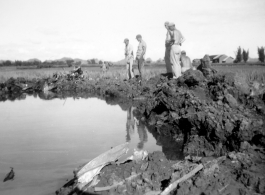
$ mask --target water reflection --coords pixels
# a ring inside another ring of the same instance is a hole
[[[41,99],[48,100],[52,100],[52,99],[56,98],[56,94],[50,91],[46,91],[44,92],[40,92],[38,95],[39,98]]]
[[[156,140],[136,114],[138,112],[136,108],[129,105],[123,101],[115,101],[110,99],[106,102],[96,98],[88,98],[90,99],[78,98],[75,94],[72,98],[62,99],[66,96],[56,94],[57,99],[51,94],[35,94],[29,95],[21,94],[20,98],[25,100],[0,102],[0,175],[4,176],[10,170],[10,166],[14,167],[16,173],[16,177],[14,181],[5,183],[0,185],[0,195],[18,194],[22,195],[35,194],[43,195],[52,193],[65,183],[65,179],[72,177],[72,173],[73,169],[85,163],[106,151],[112,147],[123,143],[129,141],[130,152],[136,149],[143,149],[149,152],[158,151],[162,150],[161,146],[156,145]],[[52,98],[52,100],[47,101],[45,100]]]
[[[44,94],[40,93],[25,94],[21,94],[14,99],[18,98],[22,101],[12,101],[0,102],[0,152],[1,156],[0,163],[0,175],[5,175],[11,166],[15,168],[17,175],[14,181],[0,185],[0,195],[18,194],[22,195],[35,194],[43,195],[52,193],[66,182],[64,180],[72,176],[72,170],[80,165],[85,163],[114,146],[118,145],[126,141],[130,142],[130,149],[143,149],[149,152],[158,151],[163,151],[168,159],[176,159],[181,158],[181,143],[174,142],[173,139],[159,135],[155,129],[147,125],[142,118],[141,112],[134,106],[132,106],[123,100],[107,99],[105,102],[97,98],[89,98],[92,96],[86,93],[80,94],[54,94],[53,92]]]
[[[127,116],[126,129],[127,133],[126,136],[126,140],[127,142],[131,141],[131,135],[137,132],[139,136],[139,143],[137,144],[137,148],[140,150],[144,148],[144,142],[145,144],[148,140],[147,129],[143,122],[137,119],[134,115],[135,115],[136,107],[131,106],[127,111]]]
[[[137,133],[139,138],[139,140],[137,144],[137,149],[142,150],[140,149],[145,149],[145,144],[149,142],[148,137],[155,138],[156,142],[156,146],[160,146],[163,152],[169,160],[175,160],[182,159],[184,158],[182,150],[183,146],[183,140],[176,142],[172,137],[164,136],[158,133],[158,132],[155,128],[155,127],[148,126],[142,119],[141,121],[142,115],[141,113],[136,107],[130,106],[127,110],[126,134],[126,141],[130,142],[133,135]]]

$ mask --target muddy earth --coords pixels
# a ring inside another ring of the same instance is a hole
[[[265,123],[265,94],[254,95],[242,90],[235,80],[233,74],[223,75],[215,72],[211,75],[205,75],[201,70],[189,70],[178,79],[168,79],[167,75],[162,75],[140,82],[136,79],[128,81],[123,81],[116,79],[104,78],[95,80],[77,75],[72,77],[59,75],[55,75],[51,78],[27,80],[23,78],[10,79],[4,83],[0,83],[0,101],[12,100],[25,98],[25,94],[33,95],[45,99],[72,97],[79,98],[98,97],[104,99],[110,104],[117,104],[125,109],[130,105],[136,106],[137,110],[135,114],[140,121],[149,127],[156,138],[161,138],[165,143],[167,139],[173,139],[184,155],[172,158],[167,154],[160,152],[151,153],[144,159],[140,161],[130,161],[120,164],[113,162],[103,168],[97,178],[97,184],[92,187],[87,186],[82,189],[77,188],[77,179],[73,178],[65,184],[62,188],[57,190],[56,194],[64,195],[69,194],[159,194],[175,181],[184,177],[197,166],[203,167],[195,174],[179,183],[169,194],[265,194]]]

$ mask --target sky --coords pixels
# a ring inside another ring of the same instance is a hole
[[[67,57],[86,59],[97,58],[103,60],[118,61],[124,58],[124,39],[128,38],[136,51],[138,44],[135,36],[140,33],[147,44],[146,57],[156,60],[164,57],[166,32],[164,21],[174,22],[176,26],[182,33],[186,39],[182,47],[192,59],[201,58],[205,55],[225,54],[233,57],[238,46],[248,49],[252,58],[257,57],[257,46],[265,46],[265,0],[151,0],[0,0],[0,60],[27,60],[33,58],[37,58],[41,60],[52,60]]]

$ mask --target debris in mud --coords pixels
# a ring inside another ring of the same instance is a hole
[[[213,68],[212,67],[211,61],[209,55],[206,54],[201,61],[200,65],[196,68],[201,71],[206,78],[207,76],[207,78],[212,76],[218,72]]]
[[[239,194],[243,192],[246,194],[261,193],[265,193],[265,180],[264,176],[265,171],[264,166],[260,166],[259,161],[265,157],[265,152],[260,152],[258,158],[251,158],[252,154],[248,152],[239,153],[233,152],[227,155],[216,158],[204,158],[196,156],[188,156],[182,161],[169,161],[162,152],[155,152],[148,154],[148,156],[138,161],[134,160],[129,160],[122,163],[112,163],[102,168],[99,174],[94,177],[93,181],[82,188],[78,188],[78,179],[74,179],[66,184],[56,192],[57,195],[84,194],[157,194],[166,195],[171,193],[178,194]]]
[[[83,93],[98,95],[102,97],[109,98],[118,98],[129,99],[134,100],[139,99],[145,100],[154,84],[155,81],[151,81],[142,85],[140,85],[137,79],[133,79],[125,82],[120,80],[112,79],[103,77],[96,79],[85,78],[82,70],[80,67],[76,67],[76,68],[68,73],[56,73],[51,77],[40,79],[33,79],[29,80],[24,78],[16,78],[18,79],[11,78],[4,83],[0,83],[0,101],[4,101],[8,99],[12,100],[24,93],[30,94],[37,93],[48,93],[49,91],[55,93],[57,97],[63,94],[76,93],[78,97],[78,95],[82,96]]]
[[[76,67],[73,67],[75,68],[68,73],[58,74],[60,73],[54,73],[53,76],[53,80],[54,78],[53,82],[55,82],[59,80],[64,78],[65,79],[69,81],[74,80],[80,80],[84,79],[83,71],[82,70],[80,66]]]

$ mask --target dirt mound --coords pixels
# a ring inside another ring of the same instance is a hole
[[[146,117],[146,121],[149,125],[154,127],[159,133],[178,138],[180,137],[184,139],[184,152],[189,153],[198,153],[205,156],[222,155],[230,151],[238,151],[242,142],[247,141],[251,143],[254,141],[253,138],[258,135],[264,135],[264,125],[263,121],[264,117],[264,105],[260,101],[259,108],[250,104],[251,100],[241,96],[240,92],[234,85],[232,80],[223,75],[217,75],[208,79],[204,79],[197,76],[197,72],[191,70],[188,74],[183,76],[177,80],[171,80],[157,85],[158,87],[153,93],[153,98],[150,98],[144,106],[143,113]],[[188,85],[185,78],[189,79]],[[236,93],[237,96],[231,95]]]

